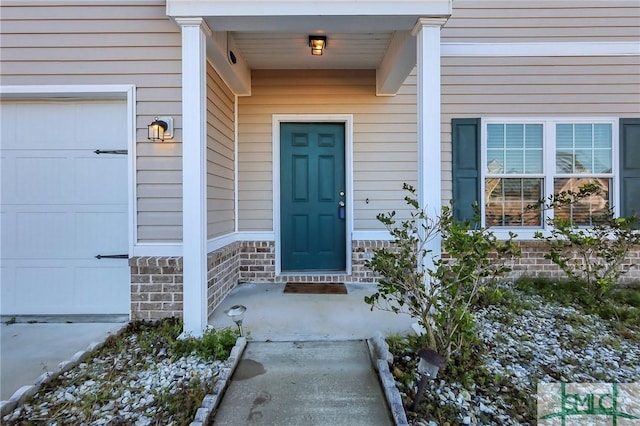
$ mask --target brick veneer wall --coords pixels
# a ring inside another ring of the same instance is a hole
[[[183,306],[183,265],[181,257],[138,257],[129,259],[131,278],[131,307],[132,317],[138,319],[156,319],[173,316],[182,316]]]
[[[352,241],[352,275],[338,274],[310,274],[275,276],[275,246],[273,241],[248,241],[242,243],[242,251],[240,255],[240,273],[239,278],[240,282],[284,282],[288,281],[305,282],[350,282],[371,283],[375,282],[375,275],[364,266],[365,259],[371,258],[374,249],[389,246],[389,241]]]
[[[157,319],[173,316],[181,317],[183,313],[183,266],[182,257],[139,257],[129,259],[131,275],[131,309],[133,318],[140,319]],[[207,305],[209,315],[216,307],[238,283],[241,243],[234,243],[209,254],[207,260],[208,278]]]
[[[352,241],[352,275],[312,274],[275,276],[275,246],[273,241],[246,241],[231,244],[208,255],[208,309],[209,315],[239,282],[283,282],[287,281],[308,282],[347,282],[372,283],[376,281],[376,275],[364,266],[366,260],[371,258],[375,249],[390,246],[390,241]],[[182,316],[183,300],[182,277],[183,277],[182,258],[176,257],[142,257],[130,259],[131,277],[131,308],[134,318],[155,319],[170,316]],[[543,256],[548,252],[545,243],[540,241],[518,241],[523,256],[513,261],[513,270],[507,278],[516,279],[522,276],[557,278],[565,278],[565,274],[555,265]],[[622,277],[621,282],[640,282],[640,268],[636,267]],[[640,247],[625,260],[626,265],[640,265]]]
[[[208,314],[210,315],[213,311],[231,291],[238,283],[239,279],[241,243],[236,242],[213,252],[209,254],[207,263],[208,275]]]
[[[549,252],[546,243],[542,241],[517,241],[522,253],[520,258],[514,260],[513,269],[509,278],[516,279],[525,276],[563,279],[567,277],[563,271],[549,260],[544,258],[544,255]],[[630,253],[623,263],[626,266],[636,265],[625,274],[621,276],[620,283],[631,283],[640,281],[640,246]]]

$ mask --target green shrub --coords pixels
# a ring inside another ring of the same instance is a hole
[[[372,258],[365,265],[380,275],[377,292],[365,298],[365,302],[374,307],[390,310],[397,313],[406,310],[425,329],[427,345],[448,360],[452,354],[467,348],[476,341],[472,308],[478,301],[479,296],[494,279],[510,269],[505,263],[520,252],[512,241],[513,235],[506,241],[499,241],[487,228],[473,229],[471,222],[461,222],[454,220],[451,208],[444,207],[440,216],[436,218],[429,218],[423,208],[419,206],[413,187],[406,184],[402,187],[410,193],[404,199],[411,208],[410,219],[398,222],[395,218],[395,212],[377,215],[377,219],[384,224],[394,238],[393,247],[376,249]],[[434,258],[427,245],[438,236],[442,237],[442,246],[447,256]],[[424,267],[424,259],[429,256],[433,259],[433,267]]]
[[[550,235],[546,236],[537,231],[534,237],[549,244],[549,252],[544,256],[565,272],[570,279],[584,281],[587,286],[586,290],[593,293],[600,302],[605,299],[613,286],[621,276],[637,265],[625,264],[624,260],[632,249],[640,246],[640,233],[635,230],[635,218],[615,217],[612,210],[608,207],[603,215],[592,218],[592,226],[581,227],[564,218],[548,218],[547,223],[550,229]],[[539,205],[546,209],[561,209],[579,202],[584,199],[601,192],[601,188],[596,183],[581,186],[578,192],[566,191],[551,195],[547,200],[541,200]]]

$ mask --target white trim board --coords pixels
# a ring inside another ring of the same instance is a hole
[[[488,43],[463,43],[445,42],[441,43],[441,57],[509,57],[513,56],[532,57],[571,56],[640,56],[640,42],[538,42]]]
[[[351,254],[351,238],[353,227],[353,115],[349,114],[273,114],[272,121],[273,183],[273,223],[275,239],[275,272],[277,276],[282,274],[281,265],[281,252],[280,197],[280,122],[294,122],[309,123],[328,122],[343,123],[345,127],[345,196],[347,205],[346,214],[346,273],[350,276],[352,267]]]

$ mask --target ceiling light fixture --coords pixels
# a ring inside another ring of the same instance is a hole
[[[327,45],[327,36],[319,36],[309,35],[309,47],[311,47],[311,54],[315,56],[323,55],[323,52]]]

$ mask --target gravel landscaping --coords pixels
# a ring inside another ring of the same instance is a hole
[[[406,411],[410,424],[422,426],[471,424],[476,425],[536,425],[536,387],[538,383],[636,383],[640,381],[640,335],[638,327],[621,326],[617,320],[605,320],[598,315],[585,313],[579,306],[564,306],[549,301],[540,296],[509,290],[510,302],[485,306],[474,313],[480,338],[473,352],[461,361],[455,361],[434,381],[429,383],[417,412]],[[416,392],[416,366],[412,338],[397,337],[388,339],[395,359],[392,369],[406,409],[410,407]]]
[[[212,332],[199,341],[192,339],[185,341],[176,340],[181,328],[180,322],[174,318],[155,323],[132,322],[120,336],[111,336],[103,348],[96,352],[93,358],[64,373],[47,383],[29,401],[3,417],[2,425],[59,425],[80,424],[103,425],[187,425],[192,422],[204,396],[213,392],[218,377],[226,366],[226,360],[237,336],[235,332],[225,330],[219,333]]]
[[[508,287],[494,300],[485,300],[474,313],[479,338],[468,353],[459,354],[434,382],[429,382],[417,412],[409,410],[417,390],[416,353],[421,344],[416,336],[392,336],[387,339],[394,359],[390,369],[404,405],[409,424],[422,426],[487,425],[536,425],[536,384],[546,382],[581,382],[628,383],[640,381],[640,325],[637,321],[640,297],[638,288],[631,289],[623,296],[630,299],[630,305],[607,318],[602,315],[608,311],[597,306],[588,308],[565,301],[573,297],[570,292],[563,297]],[[47,383],[27,402],[2,418],[2,425],[65,425],[70,424],[105,425],[189,425],[205,395],[213,393],[217,382],[228,369],[226,361],[238,334],[230,330],[215,332],[199,342],[176,340],[182,325],[175,318],[154,324],[133,321],[120,336],[111,336],[95,356]]]

